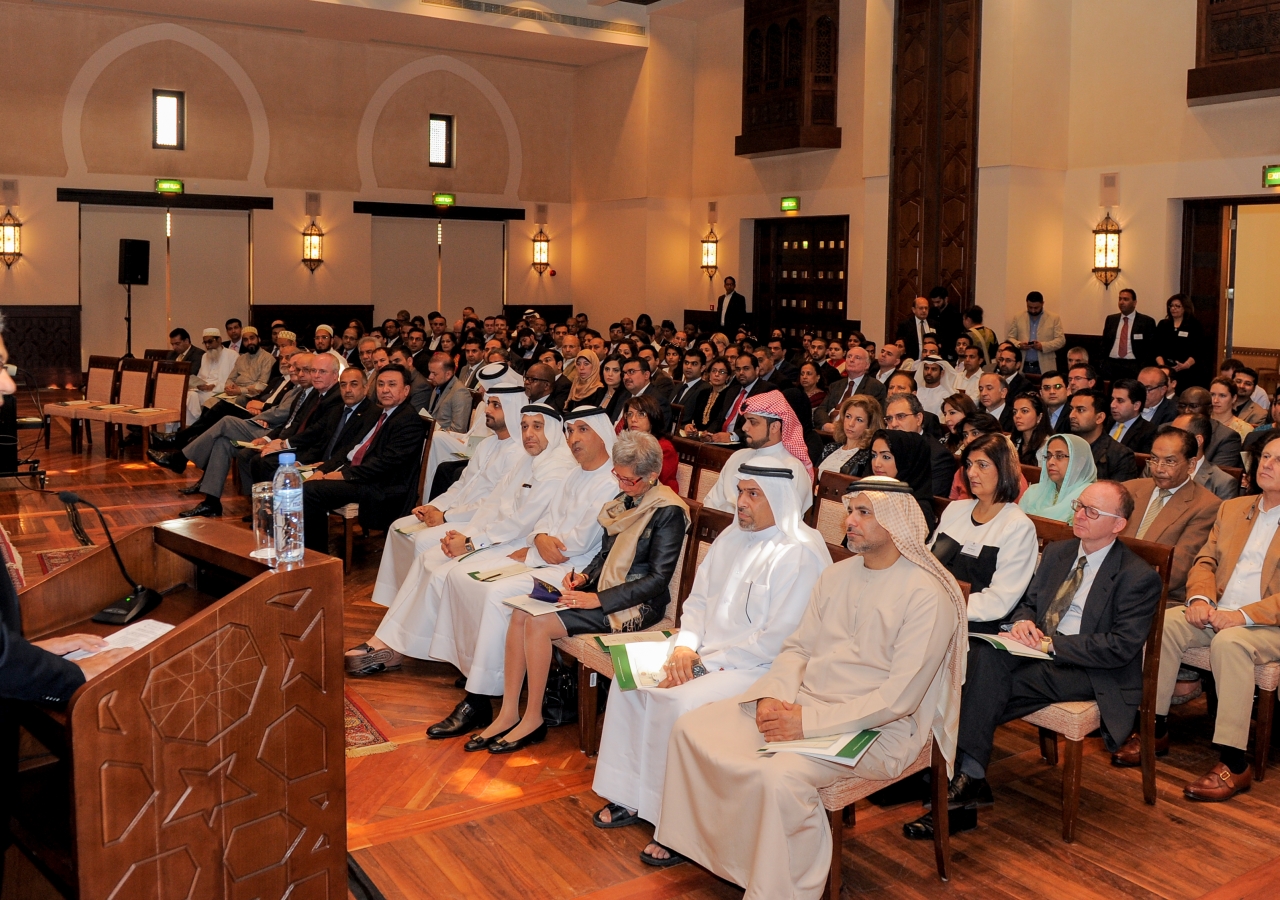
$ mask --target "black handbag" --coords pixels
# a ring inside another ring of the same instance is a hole
[[[574,723],[578,720],[578,686],[575,660],[563,658],[559,650],[555,650],[553,656],[553,666],[549,673],[543,704],[543,721],[549,728]]]

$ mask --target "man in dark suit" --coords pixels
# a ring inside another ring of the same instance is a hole
[[[1145,404],[1145,389],[1141,383],[1133,379],[1119,379],[1112,384],[1111,416],[1113,423],[1110,436],[1135,453],[1149,453],[1157,431],[1156,427],[1142,417],[1141,412]]]
[[[356,328],[349,327],[343,330],[341,348],[336,348],[348,366],[360,367],[360,361],[358,344],[361,336]]]
[[[389,365],[377,374],[376,388],[381,414],[365,436],[348,454],[332,457],[320,467],[319,473],[304,483],[304,532],[307,549],[328,553],[328,517],[331,510],[353,502],[359,503],[361,526],[383,530],[401,512],[416,480],[421,459],[426,424],[409,403],[410,386],[408,372],[401,366]]]
[[[964,807],[992,804],[994,798],[986,779],[996,727],[1061,701],[1096,701],[1099,707],[1104,741],[1113,752],[1132,733],[1142,693],[1142,653],[1161,594],[1161,580],[1152,568],[1117,539],[1134,513],[1134,500],[1121,484],[1103,480],[1087,487],[1078,500],[1083,508],[1075,517],[1072,539],[1048,544],[1024,597],[1002,627],[1012,640],[1050,655],[1048,659],[1016,656],[977,637],[971,637],[961,702],[955,771],[949,790],[949,805]],[[908,838],[932,838],[933,819],[928,815],[904,826]]]
[[[815,425],[819,425],[824,434],[832,435],[833,429],[830,423],[835,411],[844,400],[856,394],[867,394],[883,404],[887,392],[886,387],[870,373],[870,358],[865,348],[855,346],[846,353],[846,377],[833,382],[829,387],[826,398],[820,408],[815,413]]]
[[[1191,477],[1196,483],[1204,487],[1221,500],[1233,499],[1240,495],[1241,487],[1241,479],[1228,474],[1204,458],[1203,451],[1206,442],[1212,434],[1213,421],[1206,416],[1186,414],[1178,416],[1171,425],[1186,431],[1195,438],[1197,445],[1197,456],[1192,460]]]
[[[1013,417],[1013,406],[1009,399],[1009,392],[1004,377],[997,374],[992,373],[982,375],[979,381],[979,405],[981,410],[996,418],[1005,434],[1014,432]]]
[[[683,379],[676,387],[676,392],[672,402],[681,406],[686,410],[697,407],[698,402],[704,403],[711,388],[709,383],[703,378],[706,362],[704,354],[696,348],[690,348],[683,351],[682,358]]]
[[[198,372],[204,352],[203,348],[197,348],[192,344],[189,333],[183,328],[174,328],[169,335],[169,340],[171,348],[165,359],[172,361],[187,362],[191,364],[191,370],[193,374]]]
[[[1142,368],[1136,378],[1146,390],[1146,400],[1141,415],[1157,429],[1172,422],[1177,415],[1177,401],[1169,395],[1170,377],[1160,368],[1153,366]]]
[[[766,347],[759,347],[754,352],[758,365],[758,377],[780,390],[784,390],[795,386],[795,382],[787,377],[776,365],[773,357]]]
[[[955,457],[937,438],[929,438],[925,426],[926,413],[915,393],[895,392],[888,395],[884,418],[887,429],[924,435],[928,440],[931,452],[932,478],[933,496],[948,497],[958,462]]]
[[[743,404],[747,398],[778,388],[758,378],[757,360],[753,354],[742,353],[733,362],[733,372],[737,391],[724,407],[724,417],[722,421],[709,423],[709,440],[719,443],[728,443],[736,440],[745,444]],[[727,398],[735,386],[731,385],[724,393]]]
[[[906,357],[919,361],[924,355],[923,340],[925,335],[937,332],[937,323],[930,315],[931,309],[928,298],[916,297],[913,304],[911,316],[898,324],[895,334],[896,340],[902,341]]]
[[[736,281],[732,276],[724,278],[724,293],[717,300],[717,320],[719,326],[717,330],[727,335],[732,339],[738,328],[746,326],[748,321],[745,296],[736,292]]]
[[[1118,301],[1119,312],[1106,317],[1101,348],[1106,367],[1106,375],[1113,380],[1121,378],[1134,378],[1142,368],[1153,364],[1156,356],[1155,339],[1156,323],[1152,317],[1136,312],[1136,292],[1130,288],[1119,290]]]
[[[773,361],[774,367],[783,381],[792,385],[797,385],[799,378],[799,368],[786,359],[787,350],[783,341],[780,337],[773,337],[767,343],[768,353]],[[815,364],[820,368],[824,366],[831,372],[835,372],[838,378],[838,370],[826,364],[825,359],[820,361],[815,360]]]
[[[1090,444],[1099,480],[1110,479],[1118,481],[1127,481],[1138,477],[1139,473],[1133,451],[1111,438],[1104,430],[1104,424],[1107,418],[1103,401],[1095,391],[1080,390],[1070,396],[1068,414],[1070,418],[1071,432],[1083,438]]]
[[[1050,370],[1043,373],[1040,386],[1040,394],[1045,406],[1051,432],[1059,434],[1070,433],[1069,406],[1068,400],[1070,393],[1068,389],[1065,376],[1057,370]]]
[[[1021,371],[1022,359],[1022,352],[1011,343],[1007,343],[999,348],[994,360],[994,371],[1005,379],[1008,391],[1009,401],[1035,389]]]
[[[942,355],[955,364],[955,347],[957,339],[964,331],[961,312],[957,304],[951,301],[948,289],[938,285],[929,292],[929,301],[932,311],[929,317],[934,321]]]
[[[1190,387],[1181,392],[1178,399],[1178,415],[1194,415],[1207,417],[1211,425],[1211,433],[1203,449],[1206,462],[1219,467],[1243,468],[1243,462],[1241,457],[1242,441],[1238,432],[1213,419],[1211,415],[1211,399],[1208,391],[1200,387]]]

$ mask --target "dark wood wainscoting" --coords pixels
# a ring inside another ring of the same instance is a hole
[[[298,335],[298,345],[308,347],[313,345],[316,325],[325,324],[332,326],[339,344],[343,331],[350,320],[357,319],[364,323],[364,329],[366,333],[378,324],[373,322],[374,307],[370,305],[344,304],[328,305],[294,305],[278,304],[272,305],[254,304],[251,312],[252,324],[257,328],[264,343],[269,341],[271,323],[277,319],[283,320],[289,330]]]
[[[81,360],[81,330],[80,309],[79,305],[6,305],[0,307],[5,319],[4,338],[10,361],[32,377],[40,388],[80,386],[82,377]],[[20,376],[19,383],[25,383]]]

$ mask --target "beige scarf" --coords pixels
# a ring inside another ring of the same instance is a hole
[[[603,590],[625,583],[635,557],[638,543],[656,509],[676,505],[683,511],[684,529],[688,528],[689,517],[687,503],[666,485],[654,484],[634,507],[627,508],[624,495],[606,504],[598,517],[598,521],[608,534],[616,536],[597,582],[598,590]],[[638,605],[608,615],[612,632],[621,632],[642,617]]]

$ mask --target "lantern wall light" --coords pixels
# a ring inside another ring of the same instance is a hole
[[[310,223],[303,230],[303,252],[302,261],[312,273],[323,261],[323,232],[313,217]]]
[[[533,249],[533,256],[532,267],[540,276],[550,268],[549,257],[549,237],[545,231],[545,226],[548,215],[548,204],[536,204],[535,215],[538,232],[532,237]]]
[[[714,227],[718,220],[717,205],[716,201],[709,201],[708,206],[708,213],[709,231],[701,240],[701,269],[711,281],[718,270],[718,243],[719,239],[715,232]]]
[[[0,257],[8,269],[22,256],[21,247],[21,222],[7,209],[5,215],[0,220]]]
[[[1121,271],[1119,263],[1121,228],[1108,212],[1093,231],[1094,237],[1094,261],[1093,274],[1106,288],[1114,281]]]

